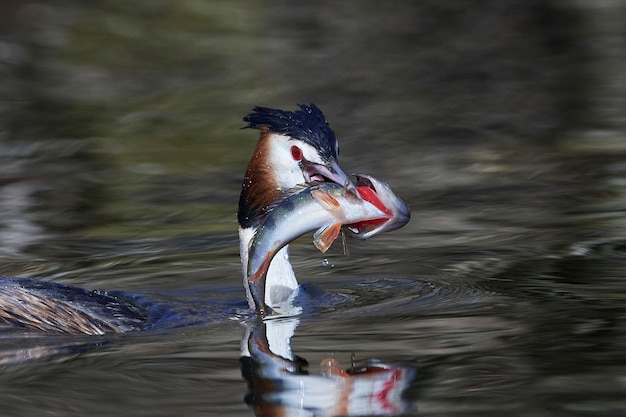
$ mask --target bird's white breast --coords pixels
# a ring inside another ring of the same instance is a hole
[[[287,245],[275,254],[275,256],[270,264],[266,278],[265,303],[279,313],[287,311],[280,311],[290,308],[290,301],[296,293],[299,285],[292,267],[289,260],[289,250]],[[240,252],[244,281],[243,283],[245,288],[248,301],[251,308],[255,308],[248,284],[247,270],[248,258],[249,244],[254,235],[255,231],[253,228],[239,228],[240,246]]]

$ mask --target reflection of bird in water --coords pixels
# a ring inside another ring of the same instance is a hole
[[[258,107],[244,119],[250,128],[260,129],[260,138],[247,169],[240,198],[238,213],[241,257],[244,268],[244,282],[251,308],[255,308],[245,277],[249,243],[265,215],[268,206],[285,191],[299,184],[314,181],[329,181],[354,187],[337,163],[338,145],[333,131],[326,122],[322,113],[316,105],[300,105],[300,110],[294,112]],[[18,327],[59,332],[97,334],[141,329],[146,319],[146,312],[129,302],[98,291],[90,291],[51,282],[3,277],[0,281],[0,322]],[[266,280],[265,303],[273,307],[286,302],[298,286],[288,255],[288,248],[284,247],[277,254],[270,265]]]
[[[412,403],[403,397],[417,375],[417,363],[410,361],[386,361],[372,358],[356,360],[353,355],[351,365],[344,369],[339,361],[332,356],[321,359],[319,375],[308,371],[308,361],[292,354],[290,341],[298,322],[298,317],[285,318],[247,323],[242,341],[242,355],[240,359],[242,374],[248,383],[249,394],[244,398],[258,416],[390,416],[402,415],[411,411]]]

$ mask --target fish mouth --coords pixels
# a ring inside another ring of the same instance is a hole
[[[351,236],[363,240],[365,240],[379,233],[398,229],[407,224],[410,219],[410,211],[405,202],[395,195],[388,184],[371,176],[364,174],[353,174],[356,178],[356,188],[361,198],[371,203],[383,211],[387,216],[382,218],[364,221],[345,226]]]
[[[331,158],[327,164],[321,164],[308,161],[302,159],[302,170],[307,183],[320,182],[331,182],[345,187],[347,191],[350,191],[356,195],[358,194],[355,186],[348,175],[340,168],[337,162],[334,158]]]

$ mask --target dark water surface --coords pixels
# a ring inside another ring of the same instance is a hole
[[[276,365],[276,358],[263,356],[264,329],[251,324],[241,283],[235,213],[243,171],[255,145],[257,132],[241,129],[241,118],[255,105],[294,109],[296,103],[314,102],[323,109],[340,142],[341,167],[350,172],[365,172],[387,181],[412,209],[412,220],[405,228],[364,242],[348,241],[348,258],[337,244],[325,256],[318,253],[307,236],[294,244],[292,259],[299,279],[306,284],[302,302],[307,311],[293,326],[292,352],[308,361],[310,377],[326,372],[320,363],[330,357],[349,369],[353,360],[373,358],[404,374],[393,381],[406,381],[396,405],[376,413],[432,416],[626,416],[626,6],[619,2],[535,2],[487,1],[479,7],[461,1],[405,3],[365,1],[327,2],[69,1],[4,1],[0,13],[0,273],[119,292],[140,302],[159,305],[161,314],[149,331],[99,337],[52,335],[0,327],[0,416],[244,416],[267,415],[241,374],[240,342],[253,339],[261,357]],[[393,397],[376,388],[379,405]],[[360,413],[317,409],[317,415]]]

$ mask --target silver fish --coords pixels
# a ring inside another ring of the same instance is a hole
[[[376,219],[357,222],[350,224],[346,224],[346,228],[351,236],[363,240],[367,239],[379,233],[395,230],[402,227],[407,224],[410,219],[410,211],[405,202],[395,195],[390,186],[385,182],[365,174],[354,174],[357,180],[356,187],[362,198],[373,203],[379,207],[382,205],[387,216]]]
[[[323,182],[294,189],[285,193],[281,199],[277,200],[269,210],[267,216],[250,243],[247,270],[248,283],[256,306],[262,315],[272,313],[271,309],[265,305],[265,278],[271,261],[277,252],[289,243],[306,232],[317,230],[314,235],[314,244],[321,252],[325,252],[339,235],[342,225],[390,217],[374,205],[358,196],[351,190],[335,183]]]

